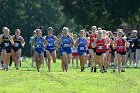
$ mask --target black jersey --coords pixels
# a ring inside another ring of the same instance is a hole
[[[17,38],[15,35],[13,39],[14,43],[14,47],[17,48],[21,48],[21,40],[22,42],[21,37]]]
[[[136,49],[140,49],[140,36],[138,39],[137,37],[134,43],[135,50]]]
[[[9,39],[10,38],[10,34],[8,37],[5,37],[3,34],[2,41],[2,49],[5,48],[3,49],[8,48],[12,47],[11,46],[11,43]]]
[[[11,47],[12,45],[9,38],[10,38],[10,35],[7,36],[7,37],[4,35],[3,34],[1,46],[3,50],[4,48],[8,54],[9,53],[11,52]]]
[[[12,48],[15,52],[19,50],[19,48],[20,50],[22,46],[21,43],[22,39],[21,41],[21,37],[17,38],[15,35],[13,39],[14,43],[14,44]]]

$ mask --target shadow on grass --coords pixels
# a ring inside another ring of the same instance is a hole
[[[30,71],[28,72],[32,71],[36,71],[37,70],[30,69],[26,69],[21,71]]]
[[[140,67],[124,67],[127,69],[140,69]]]
[[[23,68],[36,68],[36,67],[24,66],[20,67]]]

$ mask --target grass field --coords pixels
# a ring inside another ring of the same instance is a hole
[[[4,71],[0,70],[0,93],[140,93],[140,69],[138,68],[127,68],[125,73],[119,73],[117,72],[113,73],[111,68],[107,73],[100,73],[98,68],[98,70],[97,73],[92,73],[90,72],[90,68],[86,68],[86,72],[80,72],[80,69],[72,68],[71,63],[69,66],[69,72],[67,73],[62,72],[61,70],[61,66],[60,61],[56,61],[58,62],[56,64],[52,64],[52,67],[51,72],[47,72],[47,68],[45,67],[43,68],[42,66],[41,71],[39,74],[36,70],[36,68],[30,68],[31,59],[27,59],[22,62],[22,68],[18,71],[15,70],[14,66],[13,64],[11,70],[7,71]]]

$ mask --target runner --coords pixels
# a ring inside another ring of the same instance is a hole
[[[66,27],[64,27],[63,30],[63,35],[61,39],[62,49],[62,55],[63,59],[62,57],[64,64],[63,62],[65,69],[66,73],[68,70],[68,64],[70,64],[71,58],[71,53],[72,53],[71,49],[72,43],[73,45],[72,39],[69,35],[69,29]]]
[[[73,46],[72,49],[72,66],[74,69],[74,59],[76,59],[76,66],[78,69],[78,52],[77,48]],[[73,44],[75,45],[77,38],[77,34],[74,34],[73,39]]]
[[[117,53],[118,65],[118,72],[120,73],[121,72],[125,72],[124,67],[124,66],[126,62],[126,51],[127,43],[125,39],[123,37],[123,30],[122,29],[118,29],[118,33],[117,31],[118,36],[117,40],[115,42],[116,49]]]
[[[45,42],[46,46],[48,44],[46,40],[42,37],[42,31],[40,29],[36,29],[36,35],[33,40],[32,42],[32,46],[35,50],[35,59],[37,70],[39,73],[40,71],[40,67],[42,63],[44,60],[44,51],[43,50],[44,46],[43,46]]]
[[[87,47],[87,39],[85,37],[85,31],[84,30],[80,30],[80,36],[77,40],[76,42],[76,46],[78,46],[78,53],[80,61],[81,71],[81,72],[85,72],[85,67],[84,67],[86,59],[85,61],[86,57]]]
[[[91,58],[90,60],[89,50],[88,52],[90,38],[89,36],[89,32],[86,31],[85,33],[85,37],[87,40],[87,49],[85,61],[85,65],[87,65],[87,67],[90,67],[90,63],[92,62],[90,62]]]
[[[33,35],[30,39],[29,43],[31,46],[31,52],[32,60],[31,67],[34,67],[34,63],[35,59],[34,56],[35,58],[34,52],[35,51],[33,46],[32,48],[32,42],[33,40],[36,36],[36,30],[34,30],[33,33]]]
[[[106,46],[106,41],[103,37],[103,33],[102,30],[99,30],[98,33],[96,41],[95,39],[96,44],[96,48],[97,62],[98,66],[99,64],[100,70],[103,74],[105,71],[104,65],[103,64],[105,60],[104,61],[105,56]]]
[[[14,43],[12,36],[8,33],[10,33],[10,31],[7,27],[3,27],[3,35],[0,36],[0,44],[2,44],[2,56],[3,66],[3,70],[4,70],[8,71],[9,67],[10,58],[11,54],[11,46],[15,44]]]
[[[51,61],[51,55],[52,57],[53,63],[56,63],[56,43],[60,42],[59,41],[57,37],[53,35],[53,29],[54,28],[50,27],[46,30],[48,31],[48,35],[44,37],[48,43],[47,47],[46,45],[46,50],[47,62],[48,70],[50,73],[50,69],[51,65],[50,63]]]
[[[17,71],[19,69],[20,63],[21,52],[21,48],[24,47],[25,43],[24,39],[21,35],[20,37],[20,33],[21,33],[19,29],[16,29],[15,31],[15,35],[13,35],[14,45],[12,47],[12,58],[15,63]]]
[[[109,53],[110,43],[109,32],[105,31],[107,30],[102,30],[103,32],[103,37],[106,41],[106,49],[105,56],[104,60],[105,60],[103,64],[104,68],[104,71],[107,72],[107,69],[109,65]]]
[[[96,34],[97,28],[96,26],[92,26],[92,34],[90,36],[89,45],[88,46],[89,50],[89,54],[91,58],[91,72],[93,72],[93,68],[96,72],[96,68],[94,68],[95,66],[95,62],[96,64],[95,60],[96,62],[96,55],[95,54],[96,50],[94,45],[94,43],[95,45],[94,40],[97,36]]]

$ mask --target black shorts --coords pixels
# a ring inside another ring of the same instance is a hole
[[[16,47],[12,48],[12,50],[14,50],[16,52],[20,49],[22,48],[14,48]]]
[[[11,48],[1,48],[4,49],[6,50],[6,53],[11,53]]]
[[[115,55],[115,49],[111,49],[111,51],[109,52],[111,55]]]
[[[110,52],[111,55],[115,56],[115,52]]]
[[[106,49],[107,52],[109,49]]]
[[[89,51],[87,49],[86,54],[89,54]]]
[[[44,53],[44,57],[47,57],[46,52],[45,50]]]
[[[117,50],[117,54],[124,55],[126,55],[126,51],[122,52],[118,52]]]
[[[104,53],[106,52],[100,52],[102,53],[96,52],[96,55],[99,56],[100,56]]]
[[[96,52],[96,48],[88,48],[91,49],[94,51],[92,52]]]

